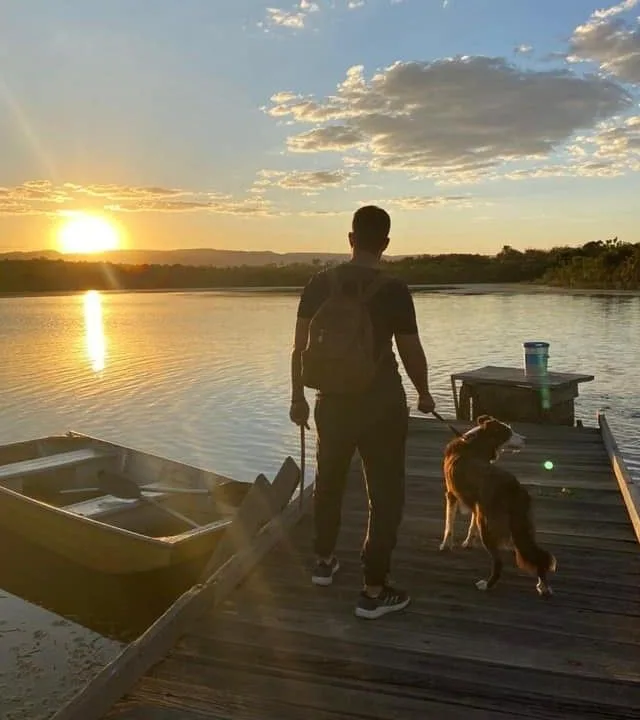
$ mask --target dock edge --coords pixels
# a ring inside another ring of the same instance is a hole
[[[603,442],[608,454],[614,473],[637,539],[640,544],[640,484],[633,479],[608,422],[605,413],[601,411],[597,415],[598,424],[601,432]]]

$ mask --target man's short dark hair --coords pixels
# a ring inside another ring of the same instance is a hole
[[[355,250],[361,250],[366,252],[377,253],[383,250],[386,246],[390,229],[391,221],[389,214],[380,207],[371,205],[361,207],[354,213],[352,221],[353,245]]]

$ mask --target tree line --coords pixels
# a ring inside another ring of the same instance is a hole
[[[538,283],[575,288],[640,290],[640,243],[625,243],[614,238],[603,241],[593,241],[579,247],[556,247],[549,250],[528,249],[522,252],[506,245],[494,256],[469,253],[418,255],[385,262],[385,266],[394,274],[412,285],[439,285],[469,283]],[[259,287],[282,288],[303,286],[313,273],[325,266],[320,261],[304,264],[221,267],[177,265],[132,265],[103,262],[75,262],[37,258],[25,260],[0,259],[0,293],[28,293],[97,290],[160,290]]]

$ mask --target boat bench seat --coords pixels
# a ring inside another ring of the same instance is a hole
[[[70,467],[84,463],[93,460],[107,457],[107,453],[91,448],[84,448],[82,449],[54,454],[0,466],[0,481],[18,477],[22,477],[65,467]]]
[[[145,501],[138,499],[124,499],[109,495],[103,495],[85,500],[65,506],[63,509],[67,512],[89,518],[97,519],[109,514],[120,510],[124,508],[132,508],[140,505]],[[154,491],[151,486],[147,486],[148,490],[145,494],[158,501],[167,496],[168,494]]]

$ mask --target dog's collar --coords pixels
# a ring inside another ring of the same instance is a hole
[[[470,439],[473,439],[473,435],[474,437],[482,428],[482,426],[476,426],[467,431],[461,435],[461,439],[466,442]]]

